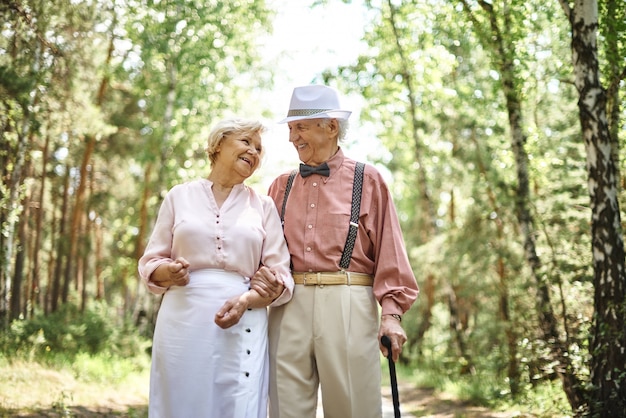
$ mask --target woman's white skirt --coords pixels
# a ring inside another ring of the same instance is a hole
[[[227,299],[247,291],[249,280],[235,273],[212,269],[191,272],[188,286],[170,288],[165,294],[158,314],[153,342],[150,387],[149,416],[155,418],[266,418],[267,412],[268,359],[267,346],[267,312],[266,308],[247,310],[238,324],[225,330],[218,327],[214,322],[214,315]]]

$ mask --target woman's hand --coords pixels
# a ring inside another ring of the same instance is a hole
[[[168,288],[172,286],[186,286],[189,282],[190,279],[189,274],[189,268],[190,264],[184,257],[179,257],[169,263],[161,264],[152,274],[150,280],[152,282],[158,286]]]
[[[225,302],[223,306],[219,309],[215,315],[214,321],[221,329],[226,329],[238,323],[249,306],[249,292],[245,292],[244,294],[233,297]]]

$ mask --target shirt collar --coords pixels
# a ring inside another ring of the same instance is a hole
[[[345,158],[345,156],[341,148],[342,147],[339,147],[337,152],[328,160],[326,162],[330,168],[330,176],[331,176],[336,172],[338,171],[340,167],[343,163]]]

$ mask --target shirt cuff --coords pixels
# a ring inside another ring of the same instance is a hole
[[[381,315],[403,315],[404,313],[401,307],[391,298],[387,297],[382,300],[381,307]]]

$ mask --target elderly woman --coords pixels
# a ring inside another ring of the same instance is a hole
[[[291,297],[294,283],[289,270],[289,253],[286,246],[278,213],[271,199],[254,191],[243,183],[259,166],[262,155],[261,135],[266,129],[257,121],[231,119],[218,122],[209,135],[207,151],[211,166],[209,177],[174,186],[166,195],[144,254],[139,261],[139,275],[153,294],[163,294],[153,340],[149,412],[150,417],[236,417],[265,418],[267,413],[268,358],[267,347],[267,306],[285,304]],[[261,279],[267,288],[258,291],[249,289],[250,278],[254,276]]]

